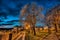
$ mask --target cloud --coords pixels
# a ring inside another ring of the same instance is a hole
[[[53,6],[54,6],[54,5],[59,3],[59,1],[49,1],[37,0],[0,0],[0,25],[11,24],[12,26],[19,25],[21,24],[17,21],[20,20],[19,17],[20,11],[24,5],[28,3],[35,2],[39,5],[43,5],[45,9],[46,10],[42,13],[45,13],[47,9]],[[7,27],[8,29],[8,26]],[[11,27],[11,26],[10,25],[10,27]]]
[[[7,16],[7,19],[5,19],[3,20],[3,18],[0,17],[0,26],[7,26],[7,25],[13,26],[13,27],[17,25],[19,26],[20,25],[19,18],[18,17],[14,17],[14,16]],[[9,27],[6,27],[9,28]],[[3,20],[3,21],[2,20]]]
[[[1,19],[0,22],[3,22]]]

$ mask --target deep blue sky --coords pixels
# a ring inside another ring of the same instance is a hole
[[[11,26],[11,27],[17,25],[19,25],[19,21],[18,23],[20,11],[21,9],[25,4],[34,2],[38,4],[36,5],[40,5],[44,7],[43,14],[46,14],[46,11],[59,4],[60,4],[60,1],[58,0],[0,0],[0,26],[5,26],[4,24],[10,24]],[[5,27],[9,28],[9,25]],[[14,21],[13,22],[13,20],[14,20]]]

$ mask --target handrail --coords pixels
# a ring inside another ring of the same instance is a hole
[[[16,35],[14,35],[16,36],[11,39],[13,40],[17,38],[17,37],[21,35],[21,32],[20,32]]]

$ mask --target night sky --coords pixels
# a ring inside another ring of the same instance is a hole
[[[20,18],[19,17],[20,11],[25,4],[34,2],[38,5],[40,5],[44,7],[43,14],[46,14],[46,11],[59,4],[60,4],[60,1],[58,0],[0,0],[0,27],[3,28],[9,28],[13,27],[17,25],[20,25],[22,23],[19,23]]]

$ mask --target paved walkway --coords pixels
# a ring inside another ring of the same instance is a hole
[[[44,38],[43,40],[58,40],[58,39],[55,33],[51,33],[51,34]]]

